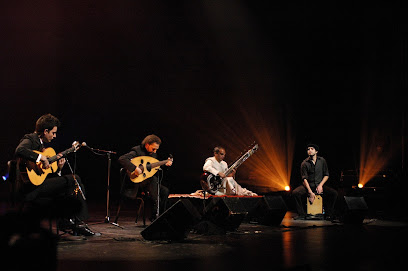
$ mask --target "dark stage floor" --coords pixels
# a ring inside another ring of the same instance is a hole
[[[279,226],[269,226],[245,222],[241,223],[236,231],[215,235],[199,234],[191,230],[183,241],[147,241],[140,234],[144,229],[140,219],[137,226],[134,222],[134,211],[124,209],[119,221],[121,228],[105,222],[106,206],[102,205],[91,206],[91,218],[88,222],[91,229],[102,234],[99,236],[89,237],[85,240],[71,241],[60,239],[57,249],[58,270],[164,270],[170,268],[178,268],[188,270],[219,270],[223,269],[252,270],[256,268],[264,270],[386,270],[399,269],[405,266],[407,257],[406,246],[408,239],[408,223],[401,221],[387,221],[374,218],[364,219],[361,224],[353,225],[317,220],[300,221],[292,219],[295,214],[287,212]],[[147,219],[147,226],[151,223]]]
[[[67,234],[60,235],[57,244],[57,270],[168,270],[168,268],[179,268],[185,270],[251,270],[255,268],[263,270],[395,270],[405,266],[407,257],[406,246],[408,239],[408,222],[367,217],[358,224],[335,223],[323,220],[312,220],[300,221],[291,218],[297,214],[287,211],[279,226],[262,225],[245,220],[238,224],[237,230],[221,234],[210,234],[211,232],[199,233],[195,230],[188,231],[186,238],[178,241],[146,240],[140,233],[147,228],[143,227],[141,218],[135,225],[135,212],[131,204],[123,209],[118,223],[121,227],[105,222],[106,212],[106,205],[102,203],[89,205],[91,218],[87,221],[90,228],[102,235],[83,238],[74,238]],[[43,221],[43,227],[48,228],[48,221]],[[146,227],[152,223],[146,219]],[[184,220],[184,216],[177,218]]]

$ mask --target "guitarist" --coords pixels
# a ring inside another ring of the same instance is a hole
[[[207,158],[203,167],[204,172],[212,173],[214,176],[218,176],[222,179],[221,186],[215,194],[216,195],[227,195],[250,196],[257,196],[257,194],[247,189],[242,187],[236,182],[234,178],[236,170],[233,171],[229,176],[225,176],[224,172],[228,169],[228,164],[224,160],[226,153],[225,148],[221,147],[222,146],[218,146],[213,149],[214,156]]]
[[[22,196],[24,201],[30,203],[35,204],[46,199],[51,201],[50,205],[57,201],[63,200],[68,198],[72,198],[73,193],[76,188],[76,183],[72,174],[68,175],[62,175],[61,171],[66,161],[61,154],[58,154],[58,171],[47,176],[43,183],[38,186],[33,185],[24,173],[26,173],[26,166],[28,162],[41,163],[44,169],[48,169],[50,164],[46,156],[36,152],[43,152],[44,148],[44,144],[47,144],[57,137],[57,132],[60,122],[56,117],[50,114],[42,115],[37,121],[34,132],[23,136],[15,151],[15,156],[17,159],[17,177],[16,184],[18,193]],[[89,218],[87,204],[79,193],[76,200],[74,198],[74,202],[78,203],[79,209],[76,216],[81,223],[75,223],[73,218],[68,218],[59,222],[60,230],[74,230],[78,233],[89,236],[94,234],[82,221]],[[84,192],[84,188],[79,176],[75,175],[76,179]]]
[[[122,167],[128,171],[132,176],[138,176],[142,174],[142,170],[134,165],[131,161],[133,158],[141,156],[150,156],[157,159],[157,152],[162,142],[158,136],[152,134],[145,137],[141,143],[141,145],[135,146],[127,153],[119,157],[118,161]],[[128,181],[123,185],[121,191],[121,195],[125,196],[129,198],[135,199],[138,193],[139,186],[145,189],[149,192],[150,196],[154,202],[154,208],[151,209],[155,211],[157,207],[158,191],[158,185],[159,179],[155,176],[153,176],[140,183],[135,183]],[[169,193],[169,189],[166,187],[160,184],[160,204],[159,208],[161,214],[166,208],[166,204],[168,199]],[[168,166],[172,166],[172,160],[168,159],[170,160],[164,165]],[[152,212],[152,220],[156,218],[155,212]]]

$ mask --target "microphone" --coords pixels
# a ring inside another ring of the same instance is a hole
[[[84,147],[85,147],[92,150],[92,148],[87,145],[86,142],[82,142],[81,146]]]
[[[116,154],[116,152],[112,151],[98,149],[89,147],[86,143],[87,142],[84,142],[80,145],[87,148],[94,152],[96,151],[97,152],[101,152],[111,154]]]

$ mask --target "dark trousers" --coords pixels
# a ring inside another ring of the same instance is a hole
[[[68,198],[77,200],[77,204],[76,209],[80,209],[79,210],[76,215],[78,219],[84,220],[88,219],[89,215],[87,206],[86,202],[81,195],[79,191],[77,195],[74,193],[76,186],[75,180],[76,179],[81,187],[82,191],[86,196],[85,189],[79,176],[75,175],[75,179],[73,175],[65,175],[63,176],[58,176],[46,178],[43,183],[30,192],[25,195],[25,201],[34,203],[42,200],[43,199],[47,199],[54,203],[56,199],[57,200],[64,199]],[[65,210],[61,210],[62,214]]]
[[[139,189],[139,188],[149,192],[149,194],[154,203],[153,209],[152,211],[154,215],[156,212],[159,190],[158,183],[158,177],[154,176],[140,183],[133,183],[129,180],[125,180],[127,183],[121,193],[123,195],[129,198],[136,199]],[[166,187],[160,184],[160,195],[159,199],[160,209],[160,214],[166,210],[167,206],[168,199],[169,193],[169,189]]]
[[[324,208],[325,206],[325,214],[328,215],[332,216],[334,213],[334,208],[338,193],[336,190],[324,184],[323,189],[323,194],[322,196],[324,200],[323,203]],[[295,199],[296,209],[299,216],[305,216],[306,214],[304,208],[305,197],[308,193],[307,189],[302,185],[299,186],[293,190],[292,195]]]

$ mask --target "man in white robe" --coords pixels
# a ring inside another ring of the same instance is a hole
[[[257,194],[247,189],[242,187],[236,182],[234,178],[236,170],[227,176],[225,174],[228,168],[228,164],[224,160],[226,153],[225,149],[222,147],[214,147],[214,156],[207,158],[203,167],[204,171],[212,174],[215,176],[221,176],[222,180],[220,188],[216,191],[215,195],[227,195],[250,196],[257,196]]]

